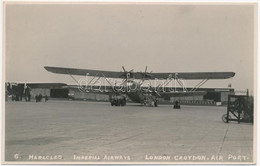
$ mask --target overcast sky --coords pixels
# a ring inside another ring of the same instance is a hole
[[[227,87],[230,82],[236,90],[253,89],[254,45],[254,5],[152,5],[133,5],[96,5],[92,4],[48,5],[6,5],[6,81],[15,82],[55,82],[74,83],[70,76],[54,74],[46,71],[42,66],[52,66],[115,71],[121,71],[123,65],[127,70],[143,71],[148,65],[148,71],[159,72],[214,72],[231,71],[236,73],[235,77],[227,80],[209,81],[204,87]],[[188,82],[188,86],[193,84]]]

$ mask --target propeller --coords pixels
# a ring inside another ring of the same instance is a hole
[[[122,66],[123,72],[123,74],[119,77],[127,79],[129,76],[130,78],[133,77],[133,75],[134,69],[133,69],[129,71],[128,71],[123,67],[125,66]],[[128,74],[129,74],[129,75],[128,76]]]
[[[144,80],[146,80],[148,78],[152,78],[153,75],[151,74],[152,72],[152,70],[149,74],[147,71],[148,67],[146,65],[145,70],[144,72],[139,72],[137,73],[141,75],[140,85]]]
[[[134,76],[134,71],[133,73],[134,70],[133,69],[129,71],[128,71],[123,67],[125,66],[122,66],[123,72],[120,76],[120,78],[123,78],[123,82],[120,84],[126,87],[128,82],[133,82]]]
[[[150,74],[152,73],[152,70],[149,74],[147,71],[147,67],[148,68],[146,65],[145,72],[140,74],[142,74],[142,77],[143,79],[150,78],[154,75]]]
[[[124,67],[123,65],[122,67],[124,71],[125,73],[126,71]]]
[[[126,70],[123,65],[122,67],[124,71],[124,72],[129,73],[133,73],[134,69],[129,70],[131,71],[126,71]]]

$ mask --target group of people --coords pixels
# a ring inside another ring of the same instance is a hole
[[[32,95],[31,88],[25,84],[16,84],[12,83],[12,84],[8,82],[8,83],[4,84],[6,85],[5,91],[6,96],[6,100],[7,102],[10,97],[12,101],[23,101],[23,97],[26,102],[32,101],[31,100]],[[42,99],[43,98],[45,99],[45,103],[48,99],[48,97],[49,96],[45,95],[44,96],[40,93],[35,96],[36,102],[40,102]]]
[[[153,96],[150,94],[148,95],[146,95],[144,99],[144,105],[146,106],[155,107],[159,106],[157,104],[158,101],[157,98]]]
[[[46,99],[45,100],[46,103],[48,100],[48,96],[47,95],[43,96],[40,94],[35,96],[36,102],[41,102],[42,98]]]

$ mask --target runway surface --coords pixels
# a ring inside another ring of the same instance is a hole
[[[110,103],[102,102],[70,101],[49,101],[40,103],[30,102],[6,102],[6,130],[5,157],[6,161],[53,162],[134,162],[222,162],[252,162],[253,154],[253,125],[245,123],[237,124],[237,122],[227,123],[222,123],[221,116],[226,113],[226,107],[190,106],[182,106],[180,110],[173,109],[171,105],[159,105],[159,107],[146,107],[135,104],[129,104],[124,107],[111,107]]]

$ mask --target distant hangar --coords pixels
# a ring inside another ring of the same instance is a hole
[[[228,95],[232,95],[236,93],[235,92],[234,89],[230,88],[200,88],[199,91],[207,91],[206,95],[200,96],[186,96],[178,97],[162,98],[158,98],[158,102],[164,104],[172,103],[172,102],[177,100],[181,103],[179,104],[188,105],[227,105]],[[99,101],[109,101],[109,94],[88,92],[83,92],[78,89],[77,86],[73,85],[69,85],[61,87],[45,88],[36,88],[32,89],[31,94],[32,92],[32,98],[33,98],[38,94],[46,95],[51,98],[60,99],[82,100]],[[179,91],[182,91],[182,88],[178,88],[175,90]],[[191,90],[188,87],[187,90]]]

